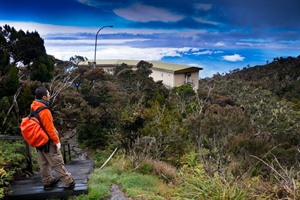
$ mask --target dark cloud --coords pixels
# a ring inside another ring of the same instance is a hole
[[[238,0],[240,1],[228,0],[218,6],[223,7],[224,12],[228,18],[228,22],[234,27],[241,27],[254,29],[271,28],[269,27],[277,28],[281,27],[283,28],[300,29],[300,0],[254,0],[250,1],[246,0]]]

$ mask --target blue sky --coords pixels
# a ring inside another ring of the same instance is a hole
[[[116,0],[112,1],[92,0],[0,0],[0,26],[7,24],[25,31],[38,31],[44,40],[47,53],[63,60],[67,60],[74,55],[84,56],[92,61],[94,57],[95,36],[100,27],[111,25],[115,27],[101,29],[98,36],[97,51],[97,59],[129,59],[168,62],[201,67],[200,78],[209,77],[217,73],[223,73],[235,69],[249,66],[262,65],[276,57],[296,56],[300,55],[300,0],[294,0],[164,0]]]

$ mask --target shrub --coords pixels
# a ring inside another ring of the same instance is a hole
[[[29,175],[27,171],[27,160],[25,154],[25,145],[23,141],[0,141],[0,188],[2,188],[2,190],[0,190],[0,198],[1,200],[1,195],[5,195],[4,194],[9,187],[9,183],[15,179]]]
[[[168,183],[174,181],[177,175],[177,169],[171,165],[165,162],[151,159],[146,159],[141,162],[142,163],[138,166],[137,170],[139,173],[146,174],[152,174],[160,176],[163,179]]]
[[[5,189],[9,186],[9,182],[10,178],[6,171],[2,168],[0,168],[0,199],[3,199],[5,194]]]
[[[237,183],[233,178],[225,178],[216,173],[211,176],[206,173],[202,164],[198,164],[192,167],[185,165],[180,169],[179,176],[181,183],[179,186],[177,195],[179,199],[203,199],[207,200],[212,199],[210,200],[217,199],[244,199],[245,195],[245,191],[240,188]]]

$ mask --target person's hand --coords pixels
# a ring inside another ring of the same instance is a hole
[[[61,143],[57,143],[59,144],[56,144],[56,150],[59,151],[61,147]]]

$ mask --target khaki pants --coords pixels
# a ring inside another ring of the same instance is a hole
[[[61,152],[56,150],[56,146],[51,140],[50,145],[49,152],[37,151],[38,155],[38,161],[40,169],[40,173],[42,180],[43,184],[46,185],[50,184],[54,179],[52,175],[52,168],[56,173],[56,174],[64,184],[64,187],[68,187],[74,180],[71,175],[71,174],[67,172]]]

